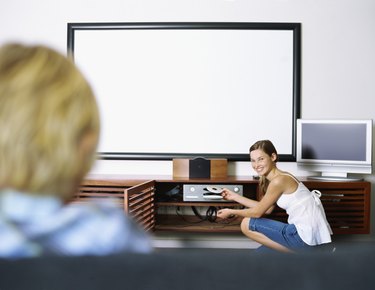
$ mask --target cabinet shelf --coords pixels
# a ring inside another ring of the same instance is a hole
[[[156,225],[155,230],[161,231],[190,232],[229,232],[238,233],[240,230],[240,226],[241,220],[237,218],[226,222],[222,221],[218,221],[212,222],[205,220],[201,220],[194,216],[188,216],[166,215],[158,215],[156,221]]]
[[[150,176],[144,177],[125,176],[108,178],[100,176],[96,178],[92,177],[83,183],[75,201],[84,202],[92,197],[96,199],[113,197],[120,206],[129,214],[136,217],[138,221],[142,220],[142,224],[147,230],[214,232],[240,232],[239,223],[231,224],[214,223],[206,221],[197,223],[188,223],[175,214],[163,216],[163,213],[158,213],[157,209],[164,207],[234,207],[241,206],[236,203],[228,202],[183,202],[182,200],[158,201],[158,197],[172,188],[186,184],[236,184],[243,185],[243,195],[253,199],[259,199],[260,193],[258,182],[251,177],[237,177],[231,176],[227,178],[213,179],[191,179],[185,178],[174,179],[170,176],[164,177],[154,177]],[[370,207],[371,183],[366,181],[350,182],[322,181],[300,179],[310,190],[318,190],[322,193],[321,200],[325,209],[327,219],[331,226],[334,234],[368,234],[370,230]],[[266,217],[286,222],[286,212],[277,207],[272,214]],[[191,221],[187,218],[195,217],[187,215],[185,219]]]
[[[182,207],[197,206],[207,207],[211,206],[218,207],[237,207],[241,206],[237,203],[229,202],[186,202],[180,201],[182,202],[156,202],[155,205],[159,207],[166,206],[178,206]]]

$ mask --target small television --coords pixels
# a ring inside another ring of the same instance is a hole
[[[297,151],[297,165],[299,169],[309,171],[322,173],[317,176],[309,176],[309,179],[344,181],[354,181],[361,180],[361,177],[349,176],[349,174],[372,174],[372,120],[313,120],[297,119]]]

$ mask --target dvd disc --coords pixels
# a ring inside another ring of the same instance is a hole
[[[223,192],[223,188],[210,186],[207,186],[206,189],[207,190],[212,193],[214,193],[219,194]]]

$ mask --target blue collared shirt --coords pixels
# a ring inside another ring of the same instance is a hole
[[[59,199],[52,196],[37,196],[4,189],[0,194],[0,258],[12,258],[33,257],[50,254],[63,255],[104,255],[123,252],[132,252],[149,253],[152,249],[150,236],[140,229],[125,215],[123,211],[110,202],[75,204],[64,205]]]

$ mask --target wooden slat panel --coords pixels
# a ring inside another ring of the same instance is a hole
[[[147,231],[155,229],[155,181],[148,181],[143,183],[129,188],[125,190],[125,194],[124,207],[125,211],[141,226]]]
[[[124,194],[126,186],[103,184],[92,184],[92,185],[83,183],[80,188],[78,192],[76,193],[72,202],[77,203],[83,203],[91,201],[100,202],[104,200],[109,198],[122,209],[124,208]]]
[[[72,202],[77,203],[84,203],[90,201],[94,201],[99,202],[105,199],[111,198],[115,203],[127,213],[141,226],[147,230],[152,230],[155,226],[155,221],[154,198],[155,186],[154,182],[145,182],[137,186],[132,187],[125,185],[126,181],[122,184],[119,180],[115,182],[95,181],[84,182],[76,194]]]
[[[95,202],[99,203],[103,201],[103,198],[79,198],[81,199],[76,199],[71,202],[74,203],[79,203],[84,204],[90,202]],[[123,209],[123,203],[124,205],[123,199],[111,199],[111,203],[112,202],[120,208]]]
[[[144,214],[143,211],[154,210],[154,204],[153,199],[149,199],[145,202],[144,202],[138,206],[130,208],[129,213],[130,214],[135,217],[139,216]]]

